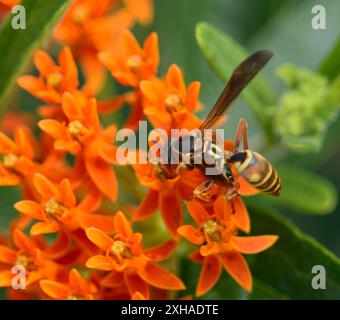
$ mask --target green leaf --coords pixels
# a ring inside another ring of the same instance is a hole
[[[280,66],[277,70],[278,76],[292,88],[283,94],[280,99],[278,104],[274,109],[276,110],[274,120],[276,130],[281,137],[283,144],[295,152],[302,153],[318,152],[321,148],[329,126],[335,120],[339,110],[340,104],[340,76],[330,83],[327,78],[319,74],[313,73],[306,69],[287,64]]]
[[[334,185],[328,180],[310,171],[286,164],[279,164],[276,168],[282,181],[282,190],[279,197],[274,197],[264,194],[249,198],[247,202],[251,203],[262,202],[265,204],[271,204],[290,208],[296,213],[300,213],[314,215],[324,215],[332,213],[335,209],[337,204],[337,191]]]
[[[252,223],[252,234],[274,234],[279,235],[279,239],[275,245],[262,253],[254,255],[246,255],[253,277],[253,291],[249,294],[241,289],[224,270],[216,286],[201,299],[338,299],[340,290],[340,259],[312,238],[304,234],[294,225],[276,212],[267,208],[249,207]],[[188,264],[188,261],[183,259],[182,272],[182,278],[186,280],[188,288],[187,293],[194,293],[199,274],[200,265]],[[323,265],[326,270],[326,290],[313,290],[311,283],[314,276],[311,269],[316,265]]]
[[[26,11],[26,30],[17,30],[13,29],[11,23],[12,15],[9,15],[0,32],[0,105],[1,107],[0,112],[4,113],[9,106],[14,88],[16,83],[16,78],[23,72],[25,68],[30,62],[33,51],[41,44],[66,9],[71,0],[23,0],[21,3],[24,7]]]
[[[339,58],[340,54],[340,36],[339,36],[334,46],[328,54],[324,59],[320,65],[319,70],[320,73],[324,75],[329,79],[332,80],[336,78],[336,77],[340,75],[340,62]]]
[[[220,79],[226,82],[229,78],[236,66],[249,55],[249,52],[228,35],[218,30],[218,29],[207,23],[201,22],[196,27],[196,38],[202,52],[212,69]],[[252,81],[242,93],[241,97],[250,107],[254,115],[261,124],[263,128],[266,132],[270,132],[272,115],[272,111],[263,106],[267,106],[272,105],[274,100],[270,84],[265,79],[263,75],[259,74]]]

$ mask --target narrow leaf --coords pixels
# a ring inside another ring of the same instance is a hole
[[[26,30],[16,30],[12,28],[12,21],[13,15],[9,15],[0,32],[0,107],[1,105],[0,113],[4,113],[11,103],[11,96],[16,83],[16,79],[31,60],[32,53],[41,43],[52,29],[67,7],[71,0],[23,0],[21,4],[25,9],[26,13]]]
[[[340,54],[340,36],[339,36],[335,44],[328,54],[324,59],[321,64],[319,68],[319,72],[325,76],[330,80],[332,80],[336,78],[336,77],[340,75],[340,62],[339,58]]]

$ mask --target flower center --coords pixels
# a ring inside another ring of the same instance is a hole
[[[48,84],[54,87],[57,87],[60,83],[63,77],[63,75],[61,73],[57,72],[56,73],[52,73],[52,74],[48,76],[47,80]]]
[[[79,24],[85,22],[85,21],[89,16],[89,11],[87,7],[85,6],[78,5],[73,11],[72,17],[74,22],[75,22]]]
[[[66,208],[62,205],[53,199],[49,199],[45,204],[44,211],[50,216],[57,219],[61,218],[64,213]]]
[[[78,120],[74,120],[76,121],[71,121],[68,125],[68,130],[71,135],[75,138],[79,138],[86,130],[86,127]]]
[[[21,254],[17,256],[15,263],[15,265],[20,265],[24,267],[27,271],[34,271],[38,269],[36,265],[33,263],[33,259],[29,257],[24,254]]]
[[[121,258],[129,258],[131,257],[131,253],[128,247],[123,241],[118,240],[116,241],[115,241],[111,247],[111,251],[116,257]]]
[[[7,168],[14,169],[15,167],[15,165],[18,159],[18,156],[12,153],[10,153],[5,155],[4,154],[3,161],[3,165]]]
[[[179,110],[183,108],[183,102],[179,95],[175,94],[170,94],[166,97],[165,102],[165,104],[167,108],[171,111],[175,111]]]
[[[219,231],[219,227],[218,223],[214,220],[209,220],[208,222],[203,225],[204,232],[214,241],[218,242],[221,240],[221,236]]]
[[[69,294],[67,298],[67,300],[85,300],[83,296],[75,294]]]
[[[138,55],[134,55],[130,56],[127,60],[127,65],[130,69],[135,70],[141,65],[143,61],[142,57],[141,57]]]

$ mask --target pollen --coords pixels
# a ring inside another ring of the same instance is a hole
[[[174,109],[178,106],[180,106],[182,105],[182,101],[180,97],[176,94],[170,94],[166,97],[165,101],[165,104],[168,108],[173,109]]]
[[[79,120],[74,120],[76,121],[71,121],[68,126],[68,130],[71,135],[76,138],[77,138],[83,133],[86,128]]]
[[[214,220],[210,220],[204,224],[203,227],[203,228],[205,232],[211,239],[215,241],[219,241],[221,237],[220,236],[219,227],[218,223]]]
[[[3,165],[7,168],[13,169],[15,166],[18,159],[18,156],[12,153],[4,155],[3,160]]]
[[[53,87],[55,87],[59,85],[63,77],[61,73],[57,72],[55,73],[51,73],[53,74],[49,75],[47,80],[48,84],[52,86]]]
[[[60,218],[63,214],[65,210],[65,207],[53,199],[51,199],[47,201],[45,205],[44,210],[48,215],[54,218]]]
[[[131,254],[129,249],[125,243],[122,241],[119,240],[115,241],[111,247],[111,253],[118,257],[128,258],[131,257]]]
[[[26,268],[28,265],[27,257],[24,255],[19,255],[16,260],[15,263],[15,265],[20,265]]]
[[[130,69],[134,70],[138,68],[141,64],[143,60],[141,56],[137,55],[134,55],[130,56],[127,60],[127,65]]]

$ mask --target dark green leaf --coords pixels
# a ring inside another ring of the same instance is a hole
[[[319,72],[324,75],[329,79],[332,80],[336,78],[336,77],[340,75],[340,58],[339,60],[340,52],[340,37],[339,37],[334,46],[322,62],[319,68]]]
[[[329,180],[314,173],[303,169],[288,165],[284,165],[280,164],[277,169],[282,181],[282,190],[279,197],[273,197],[263,194],[250,199],[249,199],[251,203],[258,201],[286,207],[293,209],[295,213],[300,213],[316,215],[323,215],[332,213],[336,207],[337,203],[337,192],[335,187]]]
[[[207,23],[199,23],[196,28],[196,38],[202,52],[212,69],[220,79],[226,82],[229,78],[235,67],[244,59],[249,55],[249,52],[229,36],[220,31],[216,28]],[[268,131],[271,126],[271,111],[265,108],[265,106],[272,105],[274,100],[269,84],[260,73],[248,86],[242,93],[241,96],[247,103],[251,109],[254,115],[262,125],[262,127]]]
[[[26,30],[13,30],[11,20],[13,16],[9,15],[0,32],[0,105],[1,107],[0,112],[4,113],[9,106],[16,79],[31,60],[32,53],[41,43],[52,29],[67,7],[71,0],[22,0],[22,4],[26,10]]]

